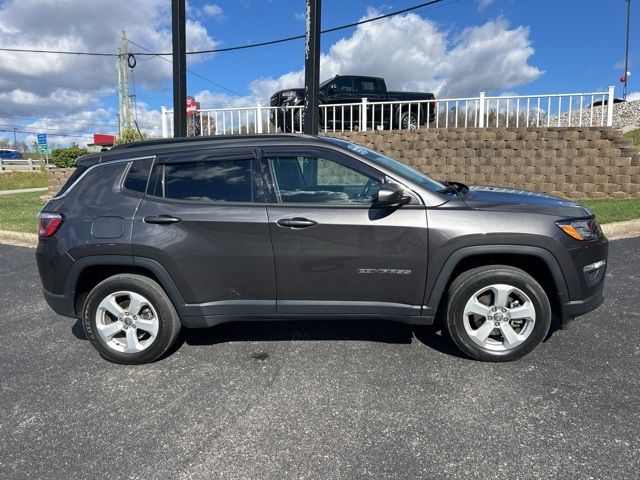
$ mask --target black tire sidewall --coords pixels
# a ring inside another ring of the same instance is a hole
[[[180,328],[175,309],[161,287],[151,280],[144,277],[131,275],[129,279],[124,276],[115,276],[100,283],[92,290],[88,297],[83,310],[82,321],[86,336],[99,353],[106,359],[115,363],[130,364],[140,364],[152,362],[162,355],[172,344]],[[126,290],[141,294],[151,302],[158,315],[159,325],[158,331],[155,341],[144,350],[138,353],[128,353],[118,352],[109,347],[97,333],[96,328],[96,311],[101,301],[110,294],[121,290]],[[176,319],[178,324],[176,329]]]
[[[446,316],[447,329],[452,339],[463,352],[475,359],[486,361],[511,361],[525,356],[537,347],[547,335],[551,322],[552,313],[548,298],[544,290],[532,277],[517,269],[498,268],[485,271],[479,269],[466,277],[457,285],[452,285],[451,296],[449,300]],[[468,335],[465,330],[463,320],[464,307],[473,294],[484,287],[499,283],[511,285],[521,290],[530,298],[534,306],[536,314],[536,320],[533,332],[524,342],[513,349],[504,352],[488,350],[476,344]]]

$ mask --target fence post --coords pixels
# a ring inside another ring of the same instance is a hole
[[[28,159],[29,171],[33,171],[34,170],[33,165],[33,160],[30,158]]]
[[[479,114],[478,123],[478,127],[480,128],[484,128],[485,110],[485,92],[480,92],[479,97],[479,109],[478,116]]]
[[[613,126],[613,111],[614,103],[615,87],[613,86],[609,86],[609,89],[607,105],[607,124],[605,124],[609,127]]]
[[[0,160],[0,171],[3,171],[4,169],[3,162],[1,158]]]
[[[262,116],[262,102],[257,102],[256,105],[256,133],[261,134],[263,133]]]
[[[362,98],[361,115],[360,130],[363,131],[367,131],[367,98],[365,97],[366,98]]]
[[[163,106],[161,107],[162,127],[162,138],[168,138],[168,127],[167,108]]]

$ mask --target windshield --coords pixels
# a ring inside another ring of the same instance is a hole
[[[375,151],[354,143],[334,138],[325,137],[325,139],[343,148],[347,149],[373,161],[405,178],[406,178],[432,192],[440,193],[448,187],[434,180],[415,169],[409,166]]]

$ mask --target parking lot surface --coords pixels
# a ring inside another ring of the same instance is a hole
[[[509,364],[486,364],[462,358],[437,328],[418,329],[386,322],[277,322],[231,324],[184,334],[179,348],[155,364],[133,367],[110,364],[100,358],[87,340],[78,322],[55,315],[43,301],[32,250],[0,244],[0,478],[265,479],[637,479],[640,454],[640,238],[612,242],[604,307],[572,323],[567,330],[556,330],[533,354]]]

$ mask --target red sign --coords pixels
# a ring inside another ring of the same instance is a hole
[[[93,141],[94,145],[105,146],[111,146],[115,143],[116,139],[115,135],[93,133]]]
[[[186,110],[188,115],[191,115],[197,112],[199,105],[193,97],[189,96],[187,96],[186,101]]]

